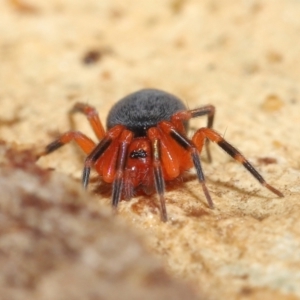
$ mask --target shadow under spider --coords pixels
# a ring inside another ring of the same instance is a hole
[[[199,200],[199,196],[201,197],[202,190],[199,184],[199,193],[197,193],[197,190],[190,188],[185,184],[197,180],[197,175],[195,174],[187,173],[171,181],[166,182],[166,192],[171,192],[183,188],[188,190],[190,194],[194,196],[196,200]],[[270,198],[270,197],[259,194],[259,189],[253,190],[252,191],[241,188],[235,186],[229,182],[225,182],[218,180],[213,180],[206,177],[206,182],[214,186],[223,188],[226,190],[230,190],[250,197],[255,196],[259,198],[266,199]],[[93,186],[92,191],[96,194],[110,198],[112,189],[112,184],[101,181],[97,175],[90,178],[90,182]],[[151,192],[145,193],[142,188],[138,188],[134,193],[133,197],[144,196],[147,198],[151,197],[156,194],[154,186]],[[217,192],[215,188],[212,192],[218,196],[222,192]],[[204,201],[205,205],[207,203]]]
[[[166,193],[184,189],[188,191],[189,195],[193,197],[196,202],[201,204],[205,210],[202,209],[198,210],[194,208],[190,211],[183,208],[184,213],[188,216],[200,217],[204,215],[208,214],[206,210],[209,208],[206,202],[204,195],[202,195],[202,189],[199,184],[199,191],[194,188],[192,189],[185,184],[197,180],[197,175],[188,172],[173,180],[166,183]],[[215,187],[212,191],[213,194],[220,198],[224,198],[222,196],[226,190],[231,191],[241,194],[233,201],[247,202],[249,198],[254,196],[263,199],[268,199],[271,197],[260,195],[258,189],[250,191],[235,186],[229,182],[223,182],[219,180],[212,180],[207,177],[207,182]],[[132,198],[136,197],[140,197],[132,206],[132,210],[137,214],[141,214],[144,207],[148,207],[152,213],[159,213],[159,207],[158,200],[156,197],[155,189],[153,186],[153,192],[149,194],[145,193],[142,188],[135,190]],[[90,178],[92,192],[110,201],[112,189],[112,185],[104,182],[96,175]],[[260,221],[269,216],[267,213],[260,216],[258,216],[252,212],[243,212],[243,215],[248,215]],[[171,196],[166,195],[167,203],[171,204],[175,203]],[[123,197],[122,201],[129,201],[132,199],[124,199]],[[216,189],[221,187],[222,191]]]

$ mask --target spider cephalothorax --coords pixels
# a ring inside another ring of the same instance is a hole
[[[188,111],[180,99],[166,92],[154,89],[144,89],[126,96],[114,105],[109,113],[107,120],[107,131],[105,131],[95,109],[87,104],[77,103],[71,112],[81,112],[86,115],[99,141],[97,144],[79,131],[69,131],[47,146],[42,155],[47,154],[74,140],[87,155],[84,165],[82,181],[85,189],[89,181],[90,171],[93,166],[104,181],[113,184],[112,191],[112,206],[117,207],[122,195],[127,198],[131,197],[135,189],[141,187],[148,192],[154,186],[159,196],[162,220],[167,221],[167,215],[164,196],[165,182],[176,178],[189,169],[194,166],[196,170],[198,178],[210,207],[213,208],[213,202],[206,185],[199,155],[205,144],[209,162],[211,158],[208,145],[208,141],[216,142],[220,147],[237,161],[243,164],[246,169],[264,186],[277,195],[283,197],[282,193],[267,183],[245,157],[219,134],[212,129],[215,110],[214,106],[209,105],[194,109]],[[189,119],[205,115],[209,116],[207,127],[198,129],[190,140],[187,136],[187,126]]]

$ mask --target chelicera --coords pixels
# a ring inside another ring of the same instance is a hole
[[[87,155],[84,163],[82,179],[83,187],[87,188],[92,166],[98,173],[104,182],[112,184],[112,206],[116,208],[122,197],[129,198],[133,196],[136,189],[141,188],[147,193],[152,191],[154,187],[159,197],[161,216],[162,221],[167,221],[167,214],[165,202],[165,182],[175,179],[191,168],[195,167],[198,179],[210,208],[213,208],[213,202],[205,183],[205,179],[199,155],[205,146],[209,161],[211,161],[208,141],[215,142],[226,152],[238,162],[242,164],[261,184],[279,197],[283,197],[282,193],[267,183],[264,179],[248,160],[234,147],[230,144],[218,133],[212,129],[215,112],[214,106],[210,105],[190,110],[186,108],[182,101],[173,95],[163,91],[154,89],[144,89],[128,95],[115,104],[110,111],[107,118],[107,132],[104,128],[94,107],[81,103],[76,103],[71,112],[81,112],[88,118],[89,122],[99,141],[96,143],[79,131],[69,131],[63,134],[57,139],[48,145],[42,155],[48,154],[74,140]],[[207,127],[201,128],[196,131],[191,139],[187,138],[188,122],[193,117],[208,116]]]

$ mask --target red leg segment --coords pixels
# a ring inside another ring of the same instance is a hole
[[[98,139],[101,140],[105,135],[105,131],[103,126],[100,120],[97,112],[95,108],[87,104],[81,103],[76,103],[73,108],[70,112],[71,113],[79,112],[84,114],[87,118],[90,124]]]
[[[167,135],[163,132],[159,132],[159,137],[161,152],[160,157],[161,155],[162,168],[163,166],[164,172],[164,179],[166,180],[170,180],[175,178],[179,176],[180,172],[180,167],[179,162],[176,151],[176,143]]]
[[[94,167],[97,172],[102,178],[106,183],[112,183],[114,179],[116,172],[116,164],[118,151],[119,143],[118,139],[114,139],[111,143],[99,158],[95,162]]]
[[[40,156],[46,155],[58,149],[64,145],[74,140],[85,153],[88,154],[93,150],[96,145],[95,144],[92,140],[82,133],[77,131],[70,131],[63,134],[57,139],[48,145],[46,147],[44,152],[39,155]]]

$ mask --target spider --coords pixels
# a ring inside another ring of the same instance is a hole
[[[82,178],[83,188],[87,188],[89,181],[92,166],[106,183],[112,183],[112,206],[116,209],[122,197],[129,199],[133,196],[135,190],[142,188],[147,194],[155,187],[159,198],[161,217],[162,221],[167,221],[167,213],[164,196],[165,190],[165,182],[175,179],[194,166],[203,191],[210,208],[215,207],[206,185],[199,155],[205,145],[208,161],[212,161],[209,147],[209,141],[215,142],[226,152],[238,162],[242,164],[261,184],[279,197],[283,197],[282,193],[267,183],[264,179],[248,160],[234,147],[229,143],[218,133],[212,129],[215,112],[215,108],[212,104],[194,109],[188,110],[179,98],[166,92],[155,89],[144,89],[133,93],[123,98],[112,107],[107,118],[107,132],[103,127],[95,108],[87,104],[81,103],[76,103],[70,113],[80,112],[86,116],[99,141],[96,143],[79,131],[68,131],[46,146],[44,152],[40,155],[46,155],[74,140],[87,155],[84,164]],[[208,116],[207,127],[201,128],[196,131],[191,139],[187,138],[188,122],[193,117]]]

